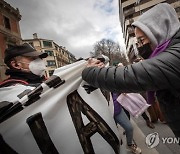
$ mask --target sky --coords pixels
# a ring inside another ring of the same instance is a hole
[[[66,47],[66,49],[78,58],[81,57],[86,58],[90,56],[89,52],[93,51],[94,44],[102,39],[110,39],[115,42],[119,43],[123,51],[125,48],[124,41],[119,19],[119,15],[118,0],[4,0],[8,3],[15,8],[18,8],[22,17],[20,23],[20,27],[22,39],[33,39],[33,33],[37,33],[38,37],[39,38],[52,40],[58,44],[58,45]]]

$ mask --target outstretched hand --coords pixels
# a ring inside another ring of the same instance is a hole
[[[88,63],[87,67],[95,67],[93,66],[100,67],[104,67],[105,66],[104,63],[99,60],[98,60],[94,58],[90,58],[88,59]]]

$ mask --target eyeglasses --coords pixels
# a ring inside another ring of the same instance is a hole
[[[137,42],[136,43],[138,47],[142,46],[147,39],[145,36],[141,36],[137,38]]]

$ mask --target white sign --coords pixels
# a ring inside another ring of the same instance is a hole
[[[20,154],[37,154],[41,153],[56,154],[112,154],[118,154],[120,150],[119,134],[115,123],[113,117],[108,108],[107,101],[99,89],[93,89],[89,94],[83,87],[86,83],[82,82],[81,74],[87,63],[87,62],[83,60],[58,69],[57,69],[51,78],[36,88],[34,88],[22,85],[11,86],[11,87],[0,88],[0,103],[12,102],[15,104],[0,116],[1,121],[0,126],[0,139],[2,144],[0,150],[1,153],[4,149],[6,153],[13,151]],[[18,112],[14,114],[12,111]],[[9,115],[13,113],[13,117]],[[17,111],[18,108],[21,111]]]

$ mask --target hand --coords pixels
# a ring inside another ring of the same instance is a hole
[[[142,57],[137,57],[133,62],[134,63],[136,63],[144,60],[143,59]]]
[[[118,67],[122,67],[124,65],[122,63],[118,63]]]
[[[88,94],[89,94],[95,90],[99,88],[94,87],[90,85],[83,85],[84,90],[85,89]]]
[[[92,66],[100,67],[104,67],[104,63],[99,60],[98,60],[94,58],[89,58],[88,61],[88,63],[87,67],[94,67]]]

